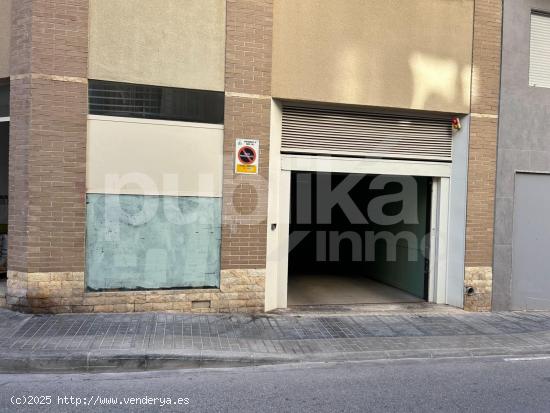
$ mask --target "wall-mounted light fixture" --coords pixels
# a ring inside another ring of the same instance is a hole
[[[454,117],[452,120],[452,126],[454,130],[461,130],[461,126],[460,119],[458,117]]]

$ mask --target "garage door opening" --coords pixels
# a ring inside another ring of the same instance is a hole
[[[429,251],[432,178],[424,177],[293,171],[291,177],[291,206],[289,232],[288,286],[288,306],[312,305],[383,304],[420,302],[428,300],[429,278]]]

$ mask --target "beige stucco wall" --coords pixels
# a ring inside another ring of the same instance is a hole
[[[274,0],[273,97],[292,99],[464,113],[469,112],[473,19],[473,0],[347,0],[343,1],[325,0]]]
[[[9,77],[9,67],[10,45],[11,16],[11,0],[0,0],[0,78]]]
[[[223,156],[222,152],[223,138],[223,126],[217,125],[95,116],[90,116],[88,122],[87,163],[87,193],[187,196],[222,197],[222,188]]]
[[[225,0],[90,0],[90,26],[89,77],[95,79],[120,81],[124,82],[223,91],[224,85],[225,9]]]

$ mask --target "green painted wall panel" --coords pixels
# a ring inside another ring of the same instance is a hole
[[[221,224],[221,198],[154,196],[87,194],[86,274],[87,287],[91,290],[120,289],[139,289],[219,287]]]
[[[406,224],[402,222],[388,226],[375,226],[375,232],[386,231],[394,235],[408,233],[411,237],[411,243],[400,237],[396,249],[396,261],[389,260],[387,254],[387,248],[384,241],[377,240],[375,250],[375,261],[368,264],[367,269],[369,276],[374,279],[412,294],[420,298],[424,298],[425,290],[426,247],[425,242],[429,235],[427,234],[428,204],[429,191],[428,178],[422,177],[415,177],[417,185],[416,203],[418,224]],[[399,204],[392,204],[388,211],[389,215],[397,214],[403,206]]]

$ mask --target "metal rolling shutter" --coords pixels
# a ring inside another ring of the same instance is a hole
[[[289,105],[283,107],[282,128],[282,153],[325,154],[430,160],[451,161],[452,127],[449,119],[440,119],[368,113],[349,110],[303,107]]]
[[[531,86],[544,87],[550,88],[550,16],[534,12],[531,16],[531,28],[530,51],[530,67],[529,82]]]

